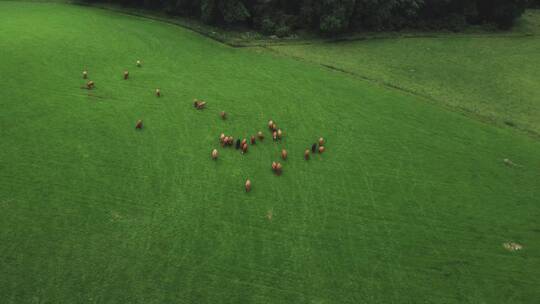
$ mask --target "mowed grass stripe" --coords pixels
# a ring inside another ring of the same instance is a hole
[[[143,303],[181,302],[212,303],[226,302],[279,303],[439,302],[448,303],[508,301],[526,303],[538,296],[539,243],[537,238],[539,143],[509,130],[493,128],[404,95],[323,68],[249,50],[232,49],[173,26],[93,9],[60,5],[1,2],[0,45],[7,57],[0,61],[1,104],[0,119],[0,201],[4,201],[0,218],[0,261],[0,290],[8,303],[38,302]],[[252,135],[262,129],[268,137],[243,156],[236,151],[220,149],[220,159],[215,163],[209,158],[221,131],[236,137]],[[304,162],[302,152],[321,135],[327,139],[328,152]],[[283,127],[286,135],[282,144],[272,144],[265,124],[270,117]],[[271,160],[277,160],[281,146],[290,150],[281,178],[270,172]],[[97,86],[91,93],[104,98],[88,97],[79,73],[86,67]],[[511,240],[524,244],[523,252],[506,252],[501,243]],[[208,110],[196,112],[190,102],[197,97],[209,101]],[[242,185],[248,176],[254,183],[253,191],[246,196]],[[145,128],[141,133],[133,130],[136,119],[144,119]],[[507,167],[501,160],[507,157],[524,167]],[[223,122],[217,114],[224,109],[231,117]],[[130,70],[130,81],[121,80],[123,70]],[[163,98],[153,96],[156,86],[162,88]],[[143,59],[143,68],[135,68],[135,60]],[[266,216],[271,209],[273,216],[270,222]]]

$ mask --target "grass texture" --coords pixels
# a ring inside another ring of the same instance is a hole
[[[441,104],[466,112],[499,125],[508,125],[532,133],[536,136],[540,135],[540,65],[540,10],[528,10],[514,29],[510,32],[475,34],[442,34],[431,37],[412,37],[350,41],[339,43],[317,42],[297,45],[289,44],[269,46],[271,50],[308,61],[334,67],[377,82],[425,96]]]
[[[540,188],[540,143],[512,129],[495,127],[447,110],[416,97],[313,64],[249,49],[233,49],[173,25],[96,9],[59,4],[0,2],[0,291],[3,303],[474,303],[532,303],[540,297],[540,229],[538,225]],[[243,137],[263,129],[268,139],[252,147],[247,155],[219,147],[217,139],[220,132]],[[304,161],[302,153],[319,135],[327,139],[327,152]],[[271,142],[266,129],[267,119],[274,119],[286,133],[282,143]],[[283,147],[290,151],[281,177],[274,176],[269,168]],[[93,91],[84,90],[81,72],[86,68],[97,87]],[[194,111],[192,98],[201,98],[209,102],[206,111]],[[524,245],[522,251],[507,252],[502,243],[511,241]],[[252,192],[245,194],[243,186],[247,177],[254,183]],[[133,128],[137,119],[144,119],[145,127],[140,133]],[[219,148],[219,161],[210,160],[211,149]],[[227,110],[230,119],[222,121],[217,113]],[[122,71],[130,70],[130,80],[122,80]],[[153,96],[156,87],[162,88],[162,98]],[[503,158],[510,158],[517,166],[504,165]],[[134,66],[137,59],[144,61],[141,69]],[[488,97],[498,96],[496,89]]]

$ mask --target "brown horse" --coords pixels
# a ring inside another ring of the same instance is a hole
[[[282,174],[282,164],[278,162],[276,165],[276,167],[275,172],[277,176],[278,174],[278,176]]]
[[[194,107],[199,110],[201,110],[205,108],[206,106],[206,102],[203,102],[205,101],[195,99],[194,102]]]

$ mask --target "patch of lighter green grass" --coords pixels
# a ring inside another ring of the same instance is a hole
[[[475,114],[501,124],[513,125],[521,129],[539,134],[540,130],[540,64],[540,10],[528,10],[514,31],[524,35],[510,35],[504,32],[499,35],[490,34],[485,36],[476,34],[469,35],[457,34],[437,37],[374,39],[350,42],[334,43],[316,43],[305,45],[291,45],[271,46],[270,48],[284,54],[349,71],[363,77],[425,95],[443,104]]]

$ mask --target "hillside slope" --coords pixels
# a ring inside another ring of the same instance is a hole
[[[528,10],[514,31],[489,34],[439,34],[433,37],[373,39],[335,43],[318,42],[301,45],[289,44],[269,46],[270,49],[286,55],[343,70],[374,81],[426,96],[438,103],[470,113],[501,125],[509,125],[540,136],[540,55],[540,10]]]
[[[408,95],[311,64],[251,50],[230,48],[175,26],[100,10],[66,5],[0,2],[0,250],[0,292],[4,303],[505,303],[528,303],[539,298],[540,232],[538,225],[540,186],[540,143],[514,131],[480,123]],[[238,137],[249,135],[263,129],[268,139],[250,148],[248,155],[220,148],[220,160],[213,162],[209,156],[221,131]],[[304,161],[302,153],[319,135],[327,139],[327,152]],[[272,117],[286,132],[282,144],[271,143],[265,124]],[[290,151],[281,177],[273,176],[269,168],[283,146]],[[86,67],[97,89],[84,91],[80,72]],[[192,108],[193,97],[208,100],[208,110],[197,112]],[[502,244],[511,241],[524,245],[522,251],[508,252]],[[243,184],[247,177],[253,181],[253,192],[244,194]],[[136,133],[134,123],[143,118],[146,129]],[[224,109],[230,118],[223,122],[217,114]],[[152,94],[158,86],[164,94],[159,99]],[[122,71],[130,70],[130,80],[122,80]],[[504,165],[503,158],[510,158],[517,166]],[[134,67],[137,59],[144,61],[141,68]]]

